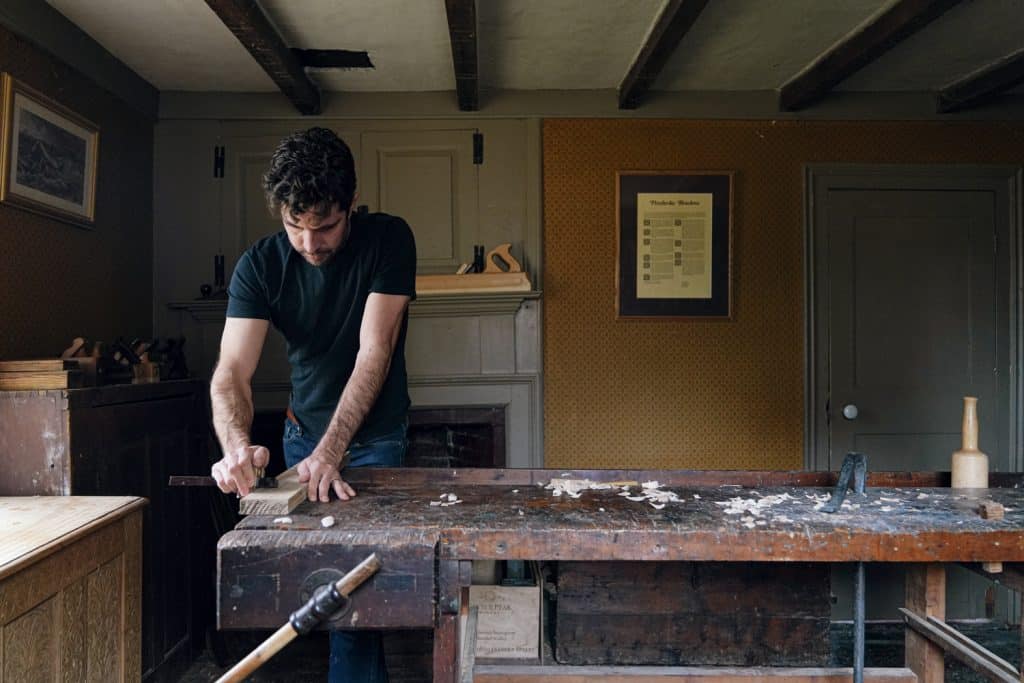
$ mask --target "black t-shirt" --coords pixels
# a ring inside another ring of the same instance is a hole
[[[293,249],[284,231],[259,240],[244,253],[235,267],[229,287],[228,317],[267,319],[284,335],[291,369],[291,408],[303,429],[313,438],[322,438],[355,364],[364,309],[370,292],[415,297],[416,252],[412,231],[402,219],[387,214],[352,214],[348,240],[327,264],[314,267]],[[404,348],[408,318],[406,312],[382,391],[352,442],[378,436],[398,428],[405,418],[409,404]]]

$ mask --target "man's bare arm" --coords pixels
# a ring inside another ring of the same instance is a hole
[[[251,383],[269,327],[268,320],[228,317],[225,322],[219,360],[211,381],[211,402],[214,427],[223,451],[223,459],[213,466],[212,473],[221,489],[226,492],[234,491],[246,496],[255,480],[253,465],[265,467],[269,454],[265,448],[251,445],[249,436],[254,413]]]
[[[308,460],[320,462],[310,462],[308,475],[300,468],[300,481],[307,481],[309,499],[327,501],[329,489],[333,486],[338,497],[344,500],[355,494],[350,487],[338,478],[336,474],[351,440],[377,400],[388,373],[406,309],[410,300],[408,296],[372,293],[368,298],[360,330],[360,345],[353,371],[342,393],[337,407],[323,437]]]

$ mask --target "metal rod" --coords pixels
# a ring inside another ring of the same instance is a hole
[[[854,674],[853,683],[863,683],[864,679],[865,649],[865,564],[857,561],[855,575],[854,600],[854,623],[853,664]]]

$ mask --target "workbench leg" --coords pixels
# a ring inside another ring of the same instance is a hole
[[[439,560],[438,565],[438,601],[434,635],[433,664],[433,683],[457,683],[459,676],[460,651],[459,636],[459,615],[461,611],[464,589],[467,593],[472,577],[472,562],[463,560]]]
[[[946,571],[942,564],[915,564],[908,567],[906,578],[906,607],[922,617],[933,616],[939,619],[945,619]],[[905,632],[905,664],[917,675],[919,683],[944,683],[944,659],[942,649],[908,627]]]
[[[438,617],[438,622],[434,630],[433,665],[433,683],[456,683],[458,674],[458,626],[459,614],[443,614]]]

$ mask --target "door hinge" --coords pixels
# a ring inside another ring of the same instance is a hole
[[[224,178],[224,173],[225,147],[221,145],[214,146],[213,177],[216,178]]]
[[[484,155],[484,139],[483,134],[479,132],[475,132],[473,135],[473,161],[474,165],[480,165],[483,163]]]

